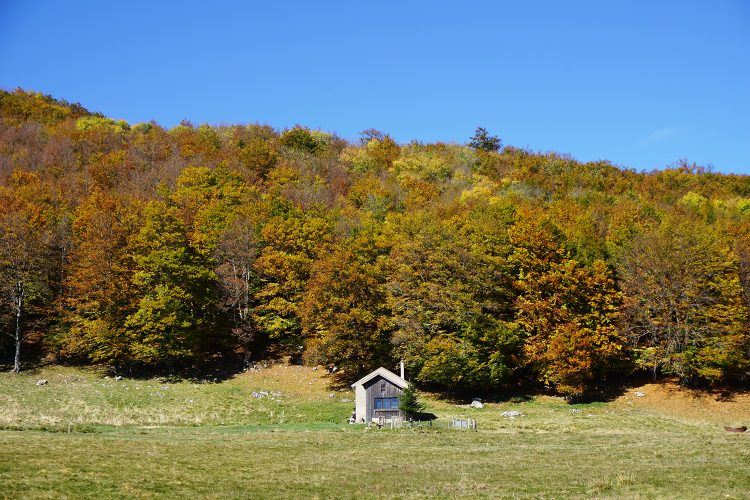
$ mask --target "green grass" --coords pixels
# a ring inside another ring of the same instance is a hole
[[[344,422],[354,404],[346,400],[352,397],[348,392],[325,391],[324,381],[303,367],[277,367],[264,373],[249,372],[222,383],[166,382],[156,379],[143,380],[106,378],[92,371],[61,367],[51,367],[38,372],[24,373],[20,375],[0,374],[0,428],[25,430],[32,429],[48,430],[87,429],[93,426],[172,426],[263,425],[316,422]],[[261,391],[270,392],[267,397],[253,398],[252,393]],[[36,386],[35,381],[42,378],[48,380],[48,385]]]
[[[159,382],[125,380],[112,384],[93,372],[59,368],[18,376],[0,374],[0,447],[0,497],[91,497],[114,498],[149,497],[323,497],[507,497],[748,498],[750,494],[750,435],[730,434],[711,422],[679,418],[615,404],[575,405],[581,413],[570,413],[571,406],[549,397],[516,404],[491,404],[478,411],[430,397],[427,407],[444,421],[448,415],[471,415],[479,421],[479,432],[455,431],[437,427],[399,430],[368,429],[343,423],[351,408],[351,393],[328,391],[318,373],[302,367],[279,367],[216,384],[173,383],[163,397],[153,395]],[[281,391],[278,398],[252,398],[252,391]],[[525,414],[512,420],[499,415],[509,408]],[[51,382],[39,388],[33,382],[42,376]]]

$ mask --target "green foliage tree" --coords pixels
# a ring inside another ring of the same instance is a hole
[[[180,359],[194,357],[199,353],[210,331],[211,321],[216,303],[216,276],[205,256],[194,248],[189,242],[185,225],[179,217],[176,207],[164,203],[152,202],[145,208],[144,223],[133,242],[133,256],[136,267],[133,279],[137,296],[137,305],[134,312],[127,317],[125,324],[133,360],[148,364],[171,363]]]
[[[485,289],[502,288],[507,282],[498,262],[481,253],[454,223],[433,219],[427,212],[417,212],[398,220],[398,230],[389,238],[393,245],[390,255],[389,303],[394,324],[393,339],[395,354],[406,362],[418,380],[438,384],[449,390],[461,390],[467,386],[486,388],[505,382],[513,372],[520,339],[516,326],[505,320],[500,312],[502,305]]]
[[[500,138],[497,136],[491,136],[485,128],[481,127],[477,127],[474,134],[470,139],[469,146],[475,149],[487,152],[497,152],[500,148],[502,144]]]
[[[408,384],[401,394],[399,404],[399,409],[404,413],[407,418],[411,419],[418,418],[425,411],[425,405],[420,401],[418,393],[413,384]]]
[[[315,154],[319,149],[319,145],[315,138],[309,129],[300,126],[296,126],[284,132],[279,139],[280,144],[284,146],[311,154]]]
[[[176,181],[175,189],[169,193],[169,199],[178,212],[180,219],[184,224],[192,246],[208,259],[212,257],[219,239],[234,215],[236,209],[244,198],[247,191],[244,181],[235,174],[223,168],[218,168],[213,170],[203,167],[188,167],[183,169]]]

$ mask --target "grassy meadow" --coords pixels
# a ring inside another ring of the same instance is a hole
[[[477,411],[455,402],[427,397],[428,410],[439,416],[433,428],[386,430],[345,424],[353,405],[351,392],[330,390],[322,370],[280,364],[215,383],[183,381],[114,379],[90,370],[50,367],[17,375],[0,373],[0,498],[157,497],[507,497],[750,498],[750,435],[725,433],[723,425],[746,424],[749,417],[745,395],[701,413],[717,403],[712,395],[697,399],[651,386],[643,399],[627,394],[612,402],[569,406],[557,398],[539,396],[528,401],[492,403]],[[447,416],[470,415],[480,423],[478,433],[443,429]],[[500,416],[506,410],[518,410],[523,416],[511,419]],[[671,399],[675,412],[663,405]],[[48,385],[34,384],[43,377]]]

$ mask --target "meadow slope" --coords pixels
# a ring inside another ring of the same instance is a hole
[[[3,497],[277,497],[514,497],[747,498],[750,487],[750,435],[726,433],[722,427],[747,421],[750,399],[747,394],[724,396],[690,393],[669,384],[651,384],[629,391],[613,402],[570,405],[558,398],[541,396],[522,402],[496,402],[474,411],[459,403],[427,396],[428,409],[440,417],[433,428],[386,430],[345,424],[352,404],[350,391],[331,391],[322,370],[280,364],[219,382],[113,379],[91,370],[51,367],[18,375],[0,374],[0,481]],[[451,431],[441,427],[449,415],[471,415],[479,421],[479,432]],[[510,420],[500,415],[505,410],[518,410],[524,415]],[[647,394],[641,399],[632,394],[639,388]],[[49,381],[45,386],[34,385],[41,377]]]

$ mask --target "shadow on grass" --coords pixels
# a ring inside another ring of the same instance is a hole
[[[518,404],[530,401],[541,396],[559,397],[571,404],[602,402],[611,402],[627,392],[630,380],[624,379],[622,381],[603,384],[594,388],[584,395],[575,397],[567,396],[558,392],[552,387],[531,383],[519,383],[491,389],[479,390],[469,390],[446,392],[440,388],[427,386],[423,389],[439,395],[448,402],[459,405],[469,404],[476,399],[486,403],[511,403]]]
[[[32,372],[44,367],[56,364],[55,360],[49,358],[45,356],[41,352],[34,350],[29,350],[32,352],[25,353],[21,360],[21,372]],[[14,365],[12,356],[8,355],[0,358],[0,372],[6,371],[9,372],[13,370]]]
[[[106,364],[96,365],[85,363],[67,361],[45,360],[39,360],[35,363],[29,362],[22,364],[22,373],[33,374],[44,367],[56,365],[61,366],[77,366],[95,370],[103,375],[114,377],[121,376],[128,379],[143,380],[158,378],[161,382],[170,383],[184,381],[191,381],[197,383],[218,383],[232,378],[246,369],[246,364],[241,358],[208,358],[208,359],[160,365],[131,364],[111,365]],[[8,370],[12,369],[12,365],[8,365]]]
[[[742,385],[737,383],[718,386],[689,386],[685,388],[688,389],[697,396],[705,395],[709,395],[714,398],[717,402],[735,402],[738,395],[747,394],[748,389],[748,385]]]
[[[429,412],[422,412],[415,414],[412,418],[413,420],[420,421],[432,421],[437,420],[438,417],[433,413]]]
[[[625,383],[631,387],[635,387],[652,383],[672,383],[682,388],[694,397],[701,397],[708,396],[713,398],[718,402],[735,402],[738,395],[747,394],[748,388],[747,383],[740,380],[727,381],[720,385],[712,385],[709,383],[701,380],[691,382],[681,381],[677,376],[659,376],[655,377],[652,372],[638,372],[628,377]]]

